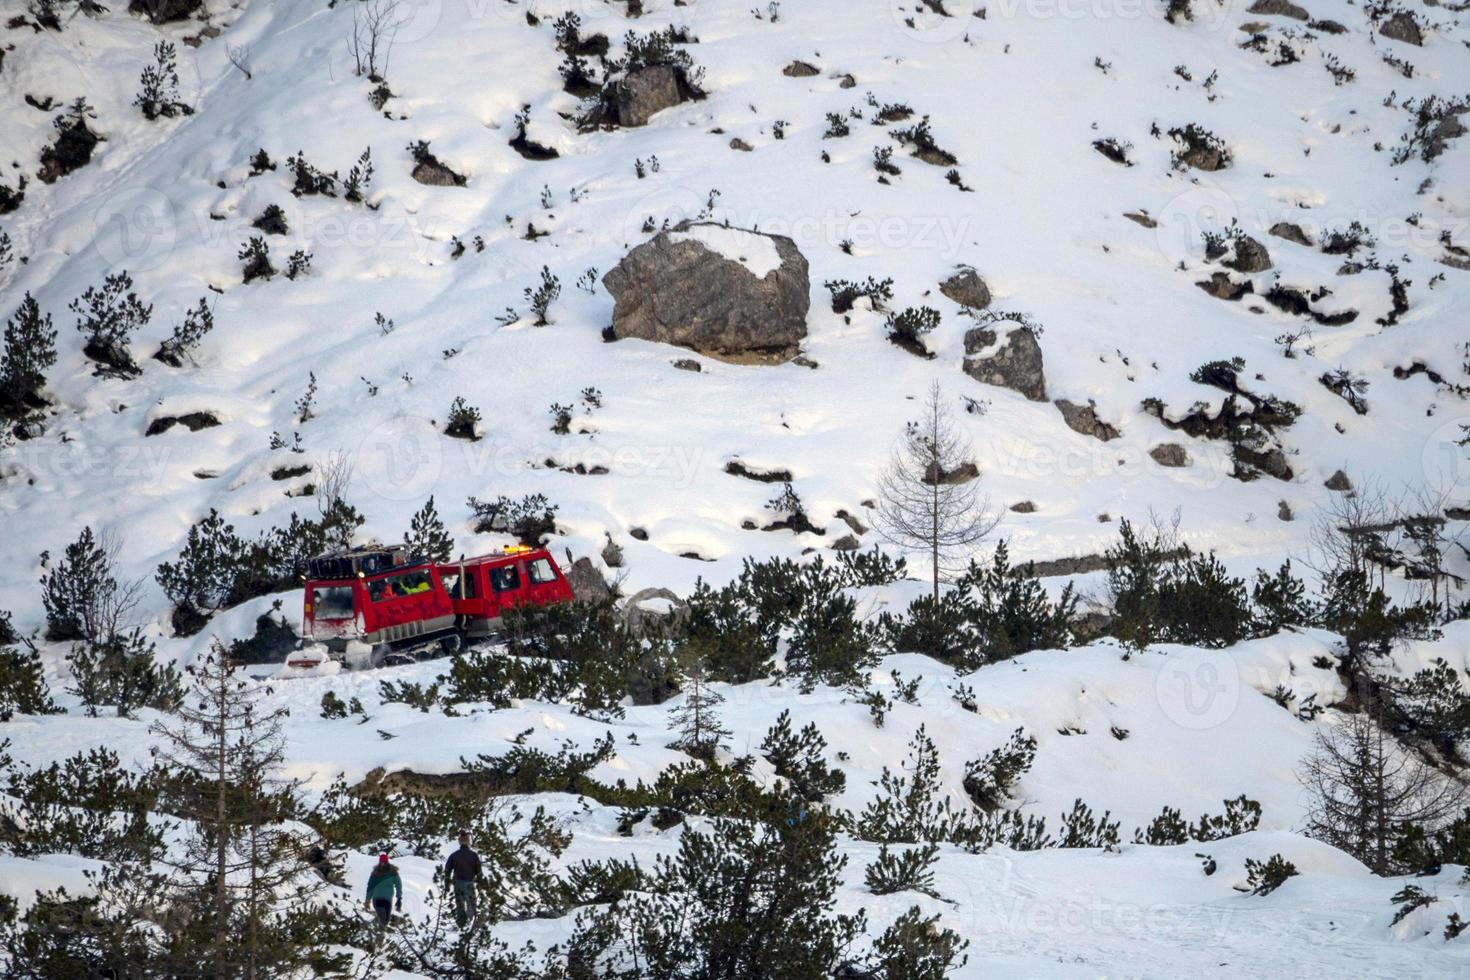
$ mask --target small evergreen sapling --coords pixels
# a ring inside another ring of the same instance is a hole
[[[561,290],[559,279],[549,271],[549,267],[543,266],[540,285],[536,287],[527,287],[523,290],[525,299],[536,316],[534,325],[540,327],[550,324],[548,316],[551,305],[559,298]]]
[[[40,393],[45,384],[45,373],[56,361],[56,333],[49,314],[43,315],[35,299],[27,292],[15,314],[6,324],[0,361],[0,418],[21,419],[45,404]]]
[[[454,541],[437,512],[432,495],[422,508],[412,517],[408,533],[405,538],[405,545],[411,555],[426,557],[435,562],[448,562],[452,557]]]
[[[170,338],[164,341],[156,355],[156,359],[176,368],[182,367],[185,360],[194,363],[194,353],[205,336],[214,328],[214,317],[206,298],[201,297],[197,306],[187,311],[181,324],[176,325]]]
[[[933,897],[938,897],[934,889],[933,868],[936,863],[939,849],[937,844],[930,844],[909,848],[896,853],[886,844],[882,845],[878,856],[865,872],[865,883],[873,894],[882,896],[904,891],[913,891]]]
[[[1295,865],[1280,854],[1275,854],[1263,862],[1248,857],[1245,862],[1247,874],[1247,885],[1250,893],[1259,896],[1267,895],[1276,890],[1290,878],[1299,874]]]
[[[100,706],[114,706],[118,717],[128,717],[137,708],[149,708],[166,712],[174,709],[182,697],[179,674],[172,664],[160,665],[155,661],[155,644],[143,638],[139,629],[125,634],[115,633],[98,641],[75,644],[68,658],[75,686],[70,691],[80,698],[92,717]]]
[[[672,746],[698,758],[712,761],[732,733],[720,723],[718,708],[725,700],[723,696],[709,686],[707,669],[702,660],[694,659],[685,665],[681,672],[681,687],[685,695],[684,701],[669,712],[670,726],[679,735]]]
[[[133,376],[139,371],[129,352],[130,336],[151,320],[152,305],[143,303],[134,291],[132,278],[125,270],[105,277],[102,287],[88,287],[81,297],[73,300],[69,307],[77,316],[77,329],[87,337],[84,353],[115,373],[124,376]]]
[[[172,42],[161,40],[154,45],[154,63],[144,67],[140,77],[140,90],[132,103],[141,109],[144,118],[151,121],[163,117],[192,114],[193,109],[179,101],[179,77],[177,68],[176,49]]]

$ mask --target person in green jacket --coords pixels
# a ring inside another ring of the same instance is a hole
[[[376,912],[381,926],[389,925],[396,897],[396,910],[402,912],[402,882],[397,868],[389,860],[388,854],[380,854],[378,863],[370,875],[367,883],[365,906]]]

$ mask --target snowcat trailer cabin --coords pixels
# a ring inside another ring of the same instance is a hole
[[[516,546],[496,554],[441,564],[408,554],[401,548],[367,548],[315,558],[306,564],[303,633],[307,641],[324,644],[334,656],[341,659],[351,641],[370,647],[374,666],[458,651],[464,638],[488,637],[498,631],[503,609],[523,604],[549,605],[569,600],[573,596],[567,580],[547,550]]]

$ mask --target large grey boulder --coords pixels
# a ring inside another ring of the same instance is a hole
[[[965,358],[962,365],[965,373],[979,382],[1011,389],[1034,401],[1046,401],[1043,355],[1037,339],[1030,327],[1018,326],[1002,338],[991,327],[979,327],[968,330],[964,337]]]
[[[616,83],[613,98],[619,126],[632,127],[645,125],[658,112],[679,104],[685,97],[678,68],[668,65],[655,65],[630,72]]]
[[[594,603],[607,599],[611,594],[611,590],[602,574],[589,558],[583,557],[575,560],[565,572],[575,600]]]
[[[738,360],[789,360],[806,334],[806,318],[810,302],[808,264],[790,238],[708,223],[685,222],[632,249],[602,280],[614,299],[612,333],[618,338],[638,338],[686,347],[709,355]]]

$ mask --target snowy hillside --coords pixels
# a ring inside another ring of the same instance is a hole
[[[836,913],[866,912],[874,939],[914,904],[971,944],[953,975],[1463,975],[1470,947],[1444,934],[1449,913],[1468,917],[1463,867],[1386,877],[1305,832],[1311,810],[1300,768],[1323,733],[1356,714],[1357,640],[1334,614],[1281,618],[1199,645],[1102,637],[1116,589],[1102,569],[1123,525],[1164,527],[1247,582],[1290,559],[1312,593],[1324,592],[1321,529],[1365,499],[1362,525],[1398,548],[1368,578],[1396,602],[1460,606],[1470,561],[1470,141],[1470,11],[1446,0],[1363,5],[1326,0],[787,0],[757,5],[717,0],[115,0],[0,0],[0,321],[51,318],[56,358],[28,377],[16,366],[36,338],[13,325],[0,371],[0,599],[21,648],[33,643],[59,712],[0,721],[16,771],[109,747],[128,771],[148,768],[166,712],[91,718],[38,584],[90,527],[128,596],[115,619],[181,668],[257,631],[262,615],[301,626],[294,572],[184,621],[161,574],[214,511],[247,543],[319,516],[327,487],[356,509],[355,542],[400,540],[431,496],[458,555],[480,555],[516,540],[470,502],[546,498],[551,554],[585,559],[623,594],[730,583],[748,559],[809,561],[888,545],[878,530],[882,474],[936,381],[1000,524],[965,557],[1042,563],[1051,600],[1082,593],[1063,640],[942,662],[894,642],[886,624],[927,591],[928,559],[911,554],[908,580],[842,582],[873,648],[872,674],[798,684],[765,670],[715,677],[729,736],[718,757],[767,792],[784,785],[761,743],[784,710],[795,728],[815,723],[846,786],[816,797],[831,813],[859,814],[905,764],[920,726],[937,747],[944,798],[973,811],[966,766],[1025,728],[1037,755],[1001,811],[1045,817],[1053,835],[1076,799],[1120,822],[1122,845],[1031,849],[941,841],[933,893],[872,894],[862,875],[886,839],[840,827]],[[385,696],[381,682],[451,686],[449,660],[390,669],[262,678],[263,704],[287,709],[282,776],[300,779],[306,802],[398,772],[450,778],[479,754],[589,752],[610,731],[614,747],[581,775],[601,786],[650,784],[692,755],[667,745],[685,674],[610,711],[508,685],[505,699]],[[784,235],[810,268],[799,349],[730,357],[616,333],[610,273],[632,250],[686,220],[669,242],[736,261],[764,282],[785,273]],[[618,827],[634,804],[601,790],[509,794],[527,812],[542,804],[572,842],[549,863],[563,877],[580,861],[675,854],[684,825]],[[1470,630],[1437,621],[1396,631],[1371,675],[1389,691],[1443,660],[1464,707]],[[95,857],[0,848],[0,892],[30,903],[38,889],[90,890]],[[1132,836],[1170,806],[1191,820],[1243,795],[1261,804],[1259,827],[1213,840],[1146,847]],[[639,63],[674,71],[669,104],[636,126],[614,84]],[[86,306],[109,284],[148,310],[110,347],[86,336]],[[576,917],[539,908],[493,925],[510,946],[567,944]],[[433,861],[385,831],[405,880],[409,916],[425,913]],[[331,839],[347,870],[331,901],[359,900],[376,848]],[[1246,862],[1280,854],[1300,872],[1277,890],[1248,895]],[[1398,737],[1457,779],[1457,745],[1399,725]],[[948,282],[968,268],[986,297],[961,303]],[[1393,918],[1409,883],[1439,900]],[[329,691],[365,716],[321,717]],[[901,313],[938,315],[905,340]],[[802,625],[780,623],[780,668]],[[719,822],[694,806],[688,827]]]

